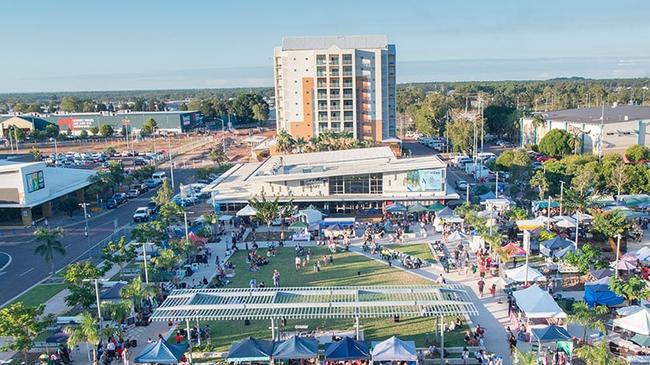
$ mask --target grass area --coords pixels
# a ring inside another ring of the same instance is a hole
[[[431,252],[429,248],[427,243],[418,243],[414,244],[397,244],[383,245],[390,249],[394,249],[406,254],[417,257],[424,261],[435,263],[436,261]]]
[[[43,304],[67,287],[65,284],[39,284],[23,294],[11,303],[22,301],[24,305],[29,306],[33,306]]]
[[[251,278],[255,278],[257,282],[264,281],[268,287],[272,282],[273,269],[277,269],[281,275],[280,286],[335,286],[358,285],[425,285],[431,282],[356,254],[348,252],[339,252],[334,255],[334,263],[321,268],[321,272],[313,272],[313,261],[329,253],[325,247],[311,247],[311,264],[297,272],[294,263],[293,248],[281,248],[277,257],[270,257],[271,263],[263,267],[257,272],[249,272],[244,251],[235,253],[231,260],[236,267],[235,277],[230,279],[233,287],[247,287]],[[430,340],[434,340],[435,319],[431,317],[405,318],[395,324],[391,318],[361,319],[361,325],[364,331],[366,340],[381,340],[396,334],[402,338],[415,340],[417,346],[425,346],[425,339],[428,332]],[[263,338],[270,338],[270,321],[253,321],[246,327],[242,321],[218,321],[201,324],[210,326],[212,334],[210,349],[224,352],[232,343],[248,336]],[[285,329],[292,332],[296,325],[307,325],[310,331],[320,328],[325,331],[332,330],[352,330],[354,326],[354,319],[338,319],[314,320],[288,320]],[[445,346],[463,346],[464,328],[445,335]],[[411,250],[422,250],[418,247],[412,247]],[[420,246],[422,245],[404,245],[408,246]]]

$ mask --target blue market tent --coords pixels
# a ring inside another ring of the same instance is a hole
[[[318,340],[294,336],[289,339],[282,342],[276,345],[272,355],[273,359],[310,359],[318,357]]]
[[[538,328],[533,328],[532,332],[536,339],[537,338],[538,342],[547,342],[562,341],[571,339],[571,336],[565,328],[553,324],[546,327]]]
[[[121,289],[126,285],[126,284],[122,282],[119,282],[114,285],[105,291],[100,294],[100,300],[120,300],[123,298],[120,294]],[[147,255],[149,255],[149,249],[147,249]]]
[[[553,238],[552,239],[540,242],[540,253],[546,256],[552,256],[553,252],[561,250],[574,245],[572,241],[567,240],[558,235]]]
[[[156,342],[152,343],[146,345],[141,353],[134,360],[135,363],[146,363],[169,364],[175,364],[179,362],[188,347],[188,344],[171,344],[164,340],[161,339]]]
[[[399,203],[395,203],[387,207],[386,210],[391,213],[400,212],[406,212],[407,210],[407,208],[403,205]]]
[[[272,354],[274,345],[272,341],[262,340],[256,339],[252,337],[249,337],[239,342],[235,343],[230,347],[227,358],[229,362],[242,362],[265,361],[269,361]]]
[[[532,206],[534,211],[542,209],[546,209],[548,206],[548,201],[544,200],[540,200],[542,201],[533,201]],[[560,204],[556,201],[551,201],[551,207],[554,208],[559,208]]]
[[[494,192],[492,191],[490,191],[486,193],[479,196],[480,201],[483,202],[489,199],[496,199],[496,196]]]
[[[601,305],[612,306],[617,305],[623,303],[624,298],[615,294],[614,292],[610,290],[608,285],[602,284],[585,284],[584,299],[589,307],[593,307],[597,305]]]
[[[330,361],[364,360],[370,358],[369,346],[364,342],[355,340],[346,336],[342,340],[326,345],[325,354],[325,360]]]

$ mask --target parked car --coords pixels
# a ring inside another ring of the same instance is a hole
[[[128,199],[127,194],[123,193],[116,193],[110,198],[115,201],[118,205],[123,203],[127,201]]]
[[[144,181],[144,183],[149,189],[153,189],[157,187],[160,183],[155,180],[151,179],[148,179]]]
[[[109,199],[106,204],[106,207],[109,209],[113,209],[117,208],[119,204],[118,203],[115,199]]]
[[[146,222],[149,220],[150,216],[150,210],[146,207],[141,207],[137,208],[133,215],[133,221],[137,223]]]
[[[459,180],[457,181],[456,182],[456,186],[459,190],[463,190],[467,189],[468,184],[467,181],[463,180]]]
[[[140,194],[140,190],[138,189],[130,189],[127,193],[127,197],[130,198],[137,198]]]
[[[137,166],[143,166],[147,165],[147,161],[143,158],[136,158],[134,161],[134,165]]]

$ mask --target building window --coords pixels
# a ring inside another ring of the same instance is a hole
[[[330,177],[329,182],[330,195],[351,194],[381,194],[383,191],[383,179],[382,174],[366,174],[362,175],[342,176]]]

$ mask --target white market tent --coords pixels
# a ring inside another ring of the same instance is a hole
[[[464,233],[459,231],[453,231],[447,238],[447,242],[457,242],[467,240],[468,236]]]
[[[250,205],[245,205],[247,206],[243,208],[236,213],[237,216],[254,216],[257,214],[257,210]]]
[[[585,213],[578,213],[571,215],[571,218],[575,220],[577,219],[581,224],[583,223],[590,222],[593,220],[593,216],[590,215]]]
[[[646,246],[643,247],[639,249],[635,252],[637,257],[640,261],[645,261],[649,259],[650,257],[650,248],[649,248]]]
[[[552,218],[555,222],[555,226],[562,228],[575,228],[576,224],[576,220],[571,217],[567,216],[557,216],[553,218]]]
[[[646,307],[641,306],[637,305],[630,305],[632,306],[628,306],[620,308],[616,310],[616,313],[621,316],[628,316],[646,308]]]
[[[528,319],[539,318],[554,318],[559,319],[567,317],[567,314],[562,310],[549,293],[541,288],[536,284],[535,284],[527,288],[513,292],[512,294],[516,301],[517,306],[523,311]]]
[[[648,336],[650,336],[650,309],[644,308],[625,317],[621,318],[614,319],[613,323],[615,327],[619,327],[626,330]]]
[[[505,270],[505,274],[507,278],[515,282],[526,282],[526,272],[528,272],[527,278],[529,282],[546,281],[546,277],[542,273],[528,265],[524,265],[511,269]]]
[[[304,217],[304,222],[308,224],[317,223],[321,222],[323,219],[323,213],[318,210],[314,209],[312,209],[306,208],[308,209],[299,210],[297,216],[301,218]]]
[[[373,346],[372,353],[372,358],[373,362],[384,361],[417,361],[417,353],[414,341],[404,341],[394,336],[386,340],[378,343]]]
[[[636,269],[636,265],[626,260],[619,260],[618,264],[614,261],[610,263],[610,267],[612,268],[616,268],[617,270],[628,271]]]

